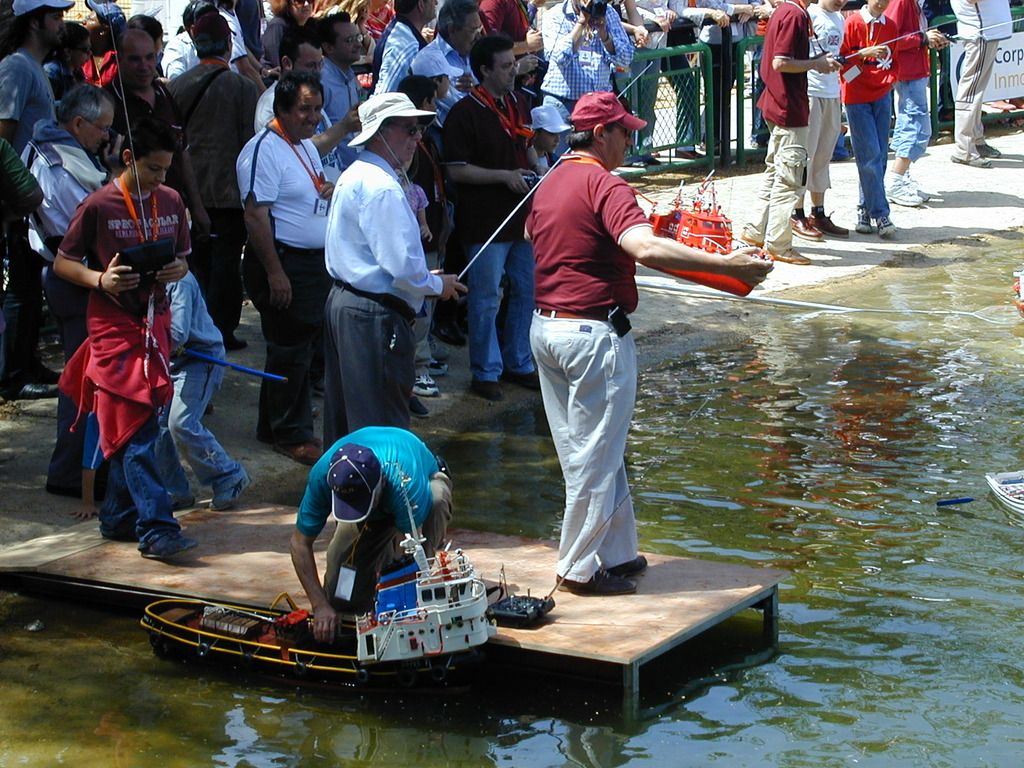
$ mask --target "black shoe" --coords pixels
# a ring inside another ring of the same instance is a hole
[[[227,351],[238,351],[247,348],[248,344],[246,341],[238,338],[233,334],[224,337],[224,346]]]
[[[433,335],[446,344],[457,347],[465,346],[466,342],[466,337],[455,321],[448,321],[434,326]]]
[[[539,376],[536,370],[528,373],[516,373],[509,371],[503,372],[500,377],[503,381],[507,381],[531,390],[540,390]]]
[[[579,582],[566,579],[562,580],[559,586],[560,590],[579,595],[605,596],[631,594],[636,592],[636,586],[632,581],[613,575],[604,569],[600,569],[586,582]]]
[[[410,414],[421,418],[425,418],[429,416],[429,410],[418,397],[412,396],[409,401],[409,408]]]
[[[127,542],[138,543],[138,538],[134,531],[134,527],[130,530],[126,529],[122,530],[106,531],[101,526],[100,531],[103,538],[108,540],[120,542]]]
[[[180,554],[197,546],[197,542],[179,533],[175,532],[162,536],[140,551],[142,557],[147,559],[166,560],[173,558]]]
[[[470,386],[470,391],[487,400],[493,402],[501,401],[503,398],[502,388],[498,382],[472,379]]]
[[[642,573],[647,569],[648,563],[644,555],[638,555],[637,557],[624,563],[606,569],[609,574],[618,577],[628,577],[638,575]]]
[[[33,400],[55,398],[59,395],[59,390],[56,384],[45,384],[32,382],[24,385],[14,393],[6,398],[10,400]]]

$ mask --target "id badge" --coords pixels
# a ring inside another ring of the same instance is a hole
[[[340,570],[334,595],[335,598],[350,603],[354,587],[356,572],[354,569],[342,566]]]
[[[843,79],[849,83],[861,74],[861,70],[858,65],[854,65],[843,73]]]
[[[317,198],[314,205],[313,214],[315,216],[326,216],[328,212],[329,201],[322,198]]]

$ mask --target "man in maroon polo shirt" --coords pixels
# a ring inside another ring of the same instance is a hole
[[[765,87],[758,104],[771,130],[765,171],[759,191],[761,205],[758,219],[744,227],[741,239],[749,244],[764,248],[773,259],[795,264],[810,264],[810,260],[792,248],[793,234],[790,217],[797,202],[803,195],[806,168],[809,109],[806,72],[812,69],[825,74],[839,70],[840,66],[829,54],[810,58],[810,19],[802,0],[783,0],[776,7],[769,20],[759,72]]]
[[[534,242],[536,310],[529,339],[539,374],[545,409],[566,485],[566,501],[557,568],[561,589],[584,595],[628,594],[637,589],[629,578],[644,571],[647,559],[638,554],[636,526],[623,457],[636,394],[636,350],[627,315],[637,308],[636,263],[663,269],[701,271],[734,276],[751,285],[759,284],[771,268],[771,262],[752,256],[749,248],[725,255],[711,254],[656,235],[627,183],[609,172],[622,164],[634,132],[647,124],[626,112],[612,92],[587,93],[577,101],[571,117],[573,131],[567,139],[571,151],[544,179],[527,220],[527,232]]]

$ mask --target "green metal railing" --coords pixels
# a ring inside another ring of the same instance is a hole
[[[648,129],[638,133],[637,138],[650,137],[643,147],[635,140],[634,151],[650,153],[665,152],[689,145],[705,144],[705,155],[696,159],[671,158],[656,165],[622,171],[623,177],[672,171],[687,167],[712,166],[715,157],[714,114],[715,105],[712,86],[711,51],[705,43],[698,43],[652,50],[638,49],[634,56],[635,69],[644,69],[650,61],[651,67],[620,95],[627,98],[634,113],[649,123]],[[672,67],[670,59],[694,54],[699,55],[699,67]],[[633,77],[629,73],[623,73],[617,78],[628,84]]]
[[[737,42],[734,50],[733,61],[736,73],[735,85],[736,99],[735,134],[736,148],[735,156],[737,165],[743,165],[746,160],[747,150],[746,145],[747,135],[745,125],[745,106],[744,91],[746,80],[746,53],[752,47],[763,44],[764,37],[760,35],[752,35],[744,38]],[[751,103],[753,108],[754,84],[752,80],[752,94]]]

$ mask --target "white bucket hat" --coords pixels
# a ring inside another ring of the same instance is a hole
[[[358,112],[362,127],[362,131],[349,142],[349,146],[359,146],[364,144],[374,136],[387,119],[399,117],[433,117],[436,113],[417,109],[406,94],[397,92],[389,92],[372,96],[359,107]]]

